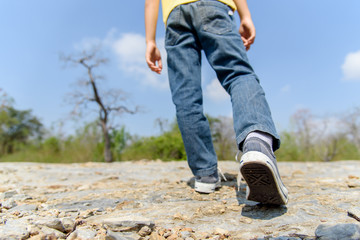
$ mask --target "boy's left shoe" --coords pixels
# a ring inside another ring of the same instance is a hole
[[[277,166],[276,159],[271,149],[271,146],[264,141],[256,137],[252,137],[245,141],[243,148],[243,154],[240,163],[240,171],[248,186],[247,187],[246,196],[248,200],[250,200],[266,204],[285,205],[288,201],[288,191],[282,181]]]
[[[217,173],[214,174],[209,176],[197,177],[195,177],[195,185],[194,187],[195,191],[199,192],[200,193],[211,193],[215,191],[216,189],[221,187],[221,180]]]

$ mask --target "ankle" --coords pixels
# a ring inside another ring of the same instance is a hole
[[[254,132],[250,132],[245,139],[244,144],[245,144],[247,140],[254,137],[260,139],[269,145],[269,147],[272,153],[273,153],[273,147],[272,149],[273,143],[273,139],[272,135],[269,134],[264,132],[258,131],[252,131]]]

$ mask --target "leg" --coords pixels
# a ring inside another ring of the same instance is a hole
[[[273,144],[274,151],[279,148],[280,141],[273,122],[269,106],[265,98],[265,94],[259,83],[259,81],[248,61],[245,49],[232,16],[228,14],[229,8],[220,2],[213,1],[204,5],[202,10],[202,5],[199,1],[199,12],[205,12],[199,22],[203,26],[198,28],[198,35],[208,60],[210,64],[216,72],[219,80],[226,91],[230,94],[233,108],[233,112],[234,126],[238,143],[240,150],[246,137],[250,132],[259,131],[272,135],[274,139]],[[217,19],[217,25],[213,25],[214,22],[207,19],[209,17]],[[223,31],[219,31],[219,25]]]
[[[199,38],[209,62],[215,70],[219,80],[226,91],[230,94],[233,107],[234,125],[239,149],[243,151],[243,155],[240,162],[240,170],[248,185],[247,192],[247,199],[264,203],[281,205],[287,203],[288,199],[288,192],[281,180],[273,150],[279,148],[280,143],[263,90],[260,85],[258,79],[248,61],[243,43],[232,18],[229,14],[229,8],[225,5],[216,1],[204,1],[199,3],[198,11],[204,14],[198,14],[202,17],[197,23],[198,34]]]
[[[201,84],[201,49],[196,38],[192,33],[191,24],[186,21],[186,18],[182,18],[186,13],[180,10],[185,6],[178,6],[171,14],[168,21],[166,36],[166,48],[168,56],[168,72],[173,101],[176,107],[176,113],[177,119],[182,136],[187,155],[188,163],[194,175],[199,177],[212,175],[217,172],[217,159],[212,142],[209,124],[203,113],[203,104]]]

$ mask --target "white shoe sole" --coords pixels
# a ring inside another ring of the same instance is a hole
[[[211,193],[215,191],[216,189],[221,187],[221,181],[219,180],[218,182],[214,183],[204,183],[195,181],[195,185],[194,187],[195,191],[202,193]]]
[[[240,171],[247,184],[246,198],[249,200],[258,202],[266,204],[283,205],[287,204],[288,200],[288,191],[282,181],[276,167],[272,161],[264,154],[260,152],[254,151],[249,151],[242,156],[240,163]]]

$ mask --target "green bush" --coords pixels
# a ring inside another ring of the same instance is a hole
[[[154,137],[143,137],[139,139],[135,138],[129,146],[125,148],[122,155],[122,159],[125,160],[153,159],[170,160],[186,160],[186,155],[180,131],[179,130],[177,124],[174,123],[171,127],[169,131],[164,131],[161,135]]]

